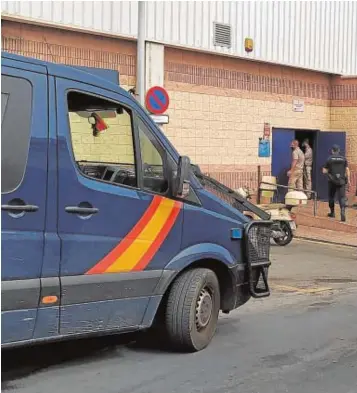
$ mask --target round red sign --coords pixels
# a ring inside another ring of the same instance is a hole
[[[162,114],[168,109],[169,103],[169,97],[167,91],[163,88],[158,86],[154,86],[148,90],[145,101],[147,109],[152,113],[155,114]]]

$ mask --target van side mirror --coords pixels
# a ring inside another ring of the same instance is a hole
[[[176,177],[173,180],[173,197],[185,198],[189,194],[190,190],[190,185],[189,178],[191,167],[190,159],[186,156],[180,156],[178,164]]]

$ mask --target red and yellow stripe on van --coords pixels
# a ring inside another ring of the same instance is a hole
[[[170,199],[158,196],[155,196],[148,208],[138,222],[122,241],[101,260],[85,274],[91,274],[114,273],[143,270],[153,258],[174,225],[182,207],[182,202],[174,201]]]

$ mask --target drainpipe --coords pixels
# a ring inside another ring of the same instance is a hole
[[[145,40],[146,20],[145,16],[146,8],[145,10],[146,5],[146,1],[138,1],[138,27],[137,50],[137,67],[136,88],[136,92],[138,96],[138,99],[141,105],[144,106],[145,92]]]

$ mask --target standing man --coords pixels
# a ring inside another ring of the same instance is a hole
[[[304,154],[305,158],[304,165],[304,176],[303,174],[304,182],[304,189],[308,191],[312,191],[312,175],[313,155],[313,151],[309,143],[309,139],[305,139],[302,144],[302,146],[304,149]],[[310,200],[311,196],[311,193],[307,191],[307,196]]]
[[[305,158],[303,153],[299,146],[299,142],[297,140],[293,140],[290,146],[292,150],[292,162],[290,170],[286,173],[289,178],[288,186],[291,188],[303,189],[303,176],[304,162]]]
[[[341,220],[342,222],[346,221],[345,211],[346,201],[346,185],[350,188],[350,173],[347,160],[341,153],[339,145],[333,145],[332,150],[332,155],[328,159],[323,169],[323,173],[328,175],[328,188],[329,204],[330,212],[327,217],[335,218],[335,196],[337,193],[341,211]]]

